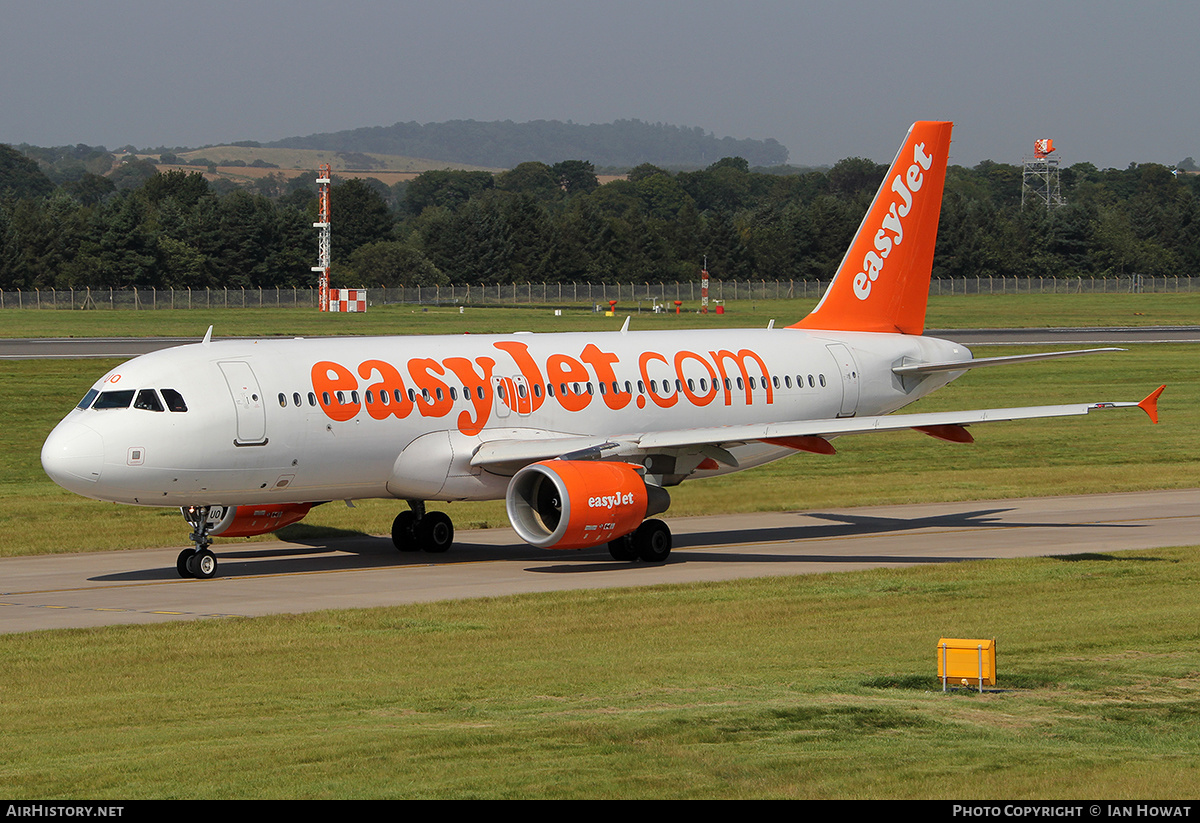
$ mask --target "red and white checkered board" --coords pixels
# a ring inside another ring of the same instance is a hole
[[[328,312],[366,312],[366,289],[329,289]]]

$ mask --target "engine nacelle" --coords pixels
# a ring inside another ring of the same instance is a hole
[[[251,505],[231,507],[212,506],[208,512],[209,536],[242,537],[259,535],[272,532],[303,519],[312,507],[311,503],[287,504]],[[192,522],[186,509],[182,511],[188,522]]]
[[[550,460],[528,465],[512,476],[506,495],[506,508],[510,523],[524,541],[540,548],[576,549],[604,544],[635,531],[646,517],[666,510],[670,503],[669,495],[662,487],[646,484],[643,467],[619,462]]]

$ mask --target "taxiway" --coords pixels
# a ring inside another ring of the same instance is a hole
[[[327,539],[301,543],[275,541],[214,546],[221,561],[219,577],[211,580],[179,579],[174,565],[179,548],[0,559],[0,633],[383,606],[533,592],[698,582],[1026,556],[1106,555],[1126,550],[1193,545],[1200,530],[1200,489],[1135,493],[682,518],[670,518],[676,549],[663,565],[612,562],[606,551],[554,552],[527,547],[509,528],[460,532],[452,550],[444,555],[397,553],[387,536]]]

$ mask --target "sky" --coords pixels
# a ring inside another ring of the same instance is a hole
[[[0,56],[0,144],[196,147],[242,140],[262,141],[406,121],[435,122],[456,119],[605,123],[624,118],[701,128],[720,137],[777,139],[795,165],[827,165],[849,156],[889,162],[913,120],[948,119],[956,123],[950,162],[970,167],[984,160],[1020,164],[1038,138],[1053,138],[1062,165],[1088,161],[1101,168],[1125,168],[1132,162],[1174,163],[1200,155],[1199,3],[1171,1],[841,0],[837,2],[731,0],[390,0],[204,0],[0,0],[5,44]]]

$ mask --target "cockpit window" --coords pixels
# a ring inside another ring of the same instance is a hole
[[[95,389],[90,389],[85,395],[76,408],[85,409],[89,408],[92,403],[99,394],[99,391]]]
[[[158,412],[164,411],[163,406],[156,392],[152,389],[143,389],[138,391],[134,404],[134,408]]]
[[[161,390],[163,399],[166,403],[168,410],[172,412],[187,412],[188,408],[180,393],[173,389],[165,388]]]
[[[120,390],[116,391],[101,392],[92,406],[93,410],[114,409],[121,409],[128,408],[133,400],[135,392],[134,390]]]

